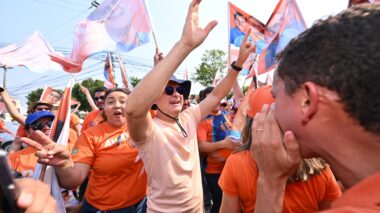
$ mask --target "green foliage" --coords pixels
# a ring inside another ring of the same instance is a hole
[[[76,83],[73,88],[72,93],[72,97],[74,98],[81,103],[81,107],[80,105],[79,110],[86,111],[92,111],[92,110],[88,102],[84,93],[83,94],[78,83]],[[97,79],[95,80],[91,78],[90,78],[83,80],[81,83],[81,85],[87,88],[92,96],[93,96],[94,92],[96,89],[104,87],[104,82],[100,80]]]
[[[206,50],[201,59],[201,63],[196,69],[196,73],[195,73],[193,78],[191,79],[193,80],[200,83],[201,85],[206,87],[211,85],[212,83],[217,70],[219,70],[223,71],[226,67],[226,63],[227,63],[224,57],[226,54],[224,51],[216,49],[212,49],[214,50]]]
[[[137,87],[135,86],[142,80],[136,77],[132,76],[130,78],[131,83],[133,87]]]
[[[41,95],[43,91],[43,88],[39,88],[31,92],[26,96],[27,100],[28,107],[31,103],[38,101],[39,100]]]

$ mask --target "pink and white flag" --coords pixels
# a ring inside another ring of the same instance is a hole
[[[49,71],[61,71],[62,67],[57,63],[50,59],[49,54],[55,54],[60,55],[56,52],[54,50],[41,33],[36,31],[29,37],[25,40],[17,44],[12,44],[4,47],[0,49],[0,66],[12,67],[19,66],[24,66],[33,72],[42,73]]]
[[[94,54],[105,51],[120,51],[124,52],[129,51],[141,45],[149,42],[149,35],[152,31],[152,29],[145,0],[106,0],[84,20],[77,25],[74,34],[73,48],[69,58],[63,57],[61,55],[51,54],[51,58],[62,65],[65,71],[73,73],[81,71],[84,60],[88,57]]]

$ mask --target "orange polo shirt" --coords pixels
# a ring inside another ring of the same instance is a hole
[[[243,212],[254,212],[254,208],[256,200],[257,181],[258,175],[258,169],[250,151],[240,151],[229,156],[221,176],[219,180],[219,184],[223,192],[230,196],[238,196],[240,202],[240,206]],[[294,182],[286,185],[284,199],[283,212],[301,212],[305,213],[310,212],[314,212],[318,210],[318,203],[325,201],[333,201],[342,195],[342,193],[329,166],[318,175],[314,176],[307,181]]]
[[[113,127],[106,122],[103,122],[84,131],[80,136],[72,152],[72,156],[75,163],[83,163],[88,164],[91,168],[91,173],[85,195],[85,197],[89,204],[100,210],[111,210],[129,207],[137,203],[146,196],[147,181],[146,174],[143,169],[143,164],[138,155],[137,149],[133,148],[130,143],[130,139],[126,126],[120,127]]]

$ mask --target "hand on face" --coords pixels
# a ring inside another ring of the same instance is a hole
[[[193,49],[200,45],[206,38],[211,30],[217,25],[217,21],[213,21],[209,22],[207,26],[204,29],[199,26],[199,20],[198,15],[199,5],[201,1],[202,0],[193,0],[190,4],[189,8],[181,39],[182,43],[186,46],[192,49]]]
[[[67,147],[60,144],[57,144],[54,142],[47,136],[40,131],[35,131],[32,133],[32,137],[36,140],[32,140],[30,139],[25,137],[20,139],[21,141],[38,150],[35,155],[38,157],[38,163],[54,166],[67,166],[72,164],[71,156],[69,151],[68,151]]]
[[[273,113],[274,103],[270,108],[266,103],[260,113],[257,113],[254,119],[252,127],[252,144],[251,149],[259,170],[259,174],[267,180],[279,181],[277,180],[286,181],[289,176],[293,175],[296,170],[299,166],[301,162],[301,158],[299,150],[299,145],[292,131],[285,132],[285,136],[283,137],[280,127],[274,117],[274,111]]]

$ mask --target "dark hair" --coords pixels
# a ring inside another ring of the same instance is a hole
[[[58,90],[54,89],[53,88],[52,92],[55,92],[62,96],[64,94]]]
[[[105,95],[105,100],[111,93],[116,92],[122,92],[126,94],[127,95],[129,95],[131,93],[128,89],[120,88],[112,88],[114,89],[109,89],[104,92],[106,92]]]
[[[305,82],[310,81],[336,92],[344,105],[345,111],[358,121],[366,130],[380,135],[380,83],[380,4],[362,4],[348,9],[336,16],[320,21],[291,41],[278,58],[279,62],[277,70],[277,74],[285,83],[286,94],[291,95]]]
[[[235,12],[233,16],[236,21],[237,16],[241,16],[245,18],[243,14],[238,11],[236,12]]]
[[[106,88],[102,87],[98,88],[97,87],[94,91],[94,94],[100,92],[105,92],[108,90]]]
[[[213,91],[215,87],[210,86],[208,87],[203,90],[202,91],[202,96],[200,96],[200,101],[203,101],[206,97],[207,95]]]

